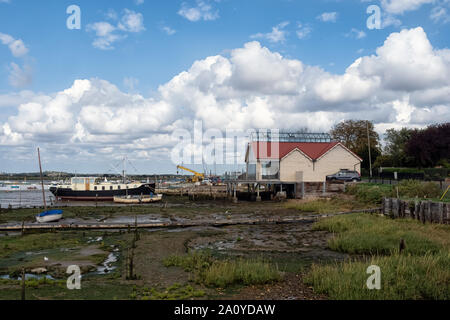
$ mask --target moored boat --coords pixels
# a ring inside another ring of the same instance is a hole
[[[162,200],[162,194],[156,194],[154,195],[133,196],[127,195],[129,196],[115,196],[113,200],[115,203],[130,204],[135,204],[148,203],[157,202]]]
[[[40,223],[44,223],[56,221],[62,219],[62,215],[64,211],[55,209],[56,210],[47,210],[47,206],[45,197],[45,193],[43,181],[42,169],[40,157],[40,153],[39,148],[37,148],[38,154],[39,166],[40,172],[40,176],[42,192],[44,208],[44,211],[36,215],[36,221]]]
[[[63,210],[47,210],[36,215],[36,218],[37,222],[41,223],[45,223],[57,221],[61,219],[62,219]]]
[[[155,193],[155,183],[145,183],[130,181],[125,182],[107,181],[97,177],[76,177],[71,178],[70,183],[64,183],[50,186],[50,190],[55,197],[59,200],[73,200],[96,201],[113,201],[115,196],[138,196],[144,194]]]

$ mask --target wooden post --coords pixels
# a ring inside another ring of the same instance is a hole
[[[25,269],[23,266],[22,271],[21,288],[21,300],[25,300],[26,299],[25,292],[25,286],[26,288],[25,283]]]
[[[406,201],[402,201],[401,212],[401,217],[404,218],[406,217],[406,207],[408,206],[408,202]]]
[[[429,222],[432,222],[432,217],[431,206],[432,202],[431,201],[427,201],[426,218]]]
[[[399,214],[399,199],[397,198],[393,200],[393,206],[392,204],[393,210],[393,216],[394,218],[398,218]]]
[[[131,253],[129,263],[129,280],[133,280],[135,279],[134,270],[133,272],[134,262],[134,251],[135,250],[131,249]]]
[[[406,245],[404,239],[400,239],[399,250],[400,255],[405,248],[406,250]]]
[[[425,224],[426,219],[424,218],[426,217],[425,213],[426,209],[426,205],[425,201],[422,201],[420,207],[420,221]]]
[[[419,204],[419,200],[418,202],[417,196],[414,202],[414,210],[411,216],[411,218],[416,219],[418,218]]]
[[[439,201],[438,208],[438,219],[439,223],[443,224],[444,222],[444,203],[440,202]]]

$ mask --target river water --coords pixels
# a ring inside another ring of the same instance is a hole
[[[25,191],[0,191],[0,208],[8,208],[10,205],[12,208],[25,207],[32,207],[43,206],[43,199],[41,190],[29,190]],[[55,202],[55,197],[47,190],[45,190],[45,194],[47,203],[49,206],[54,200]]]

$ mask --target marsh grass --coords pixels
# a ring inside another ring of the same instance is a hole
[[[207,251],[202,251],[198,252],[193,252],[183,256],[171,256],[162,261],[166,267],[174,266],[181,267],[186,271],[194,273],[197,282],[201,283],[208,286],[225,288],[232,285],[239,284],[249,285],[254,284],[262,284],[280,280],[281,276],[277,266],[261,258],[243,259],[244,258],[230,259],[216,259]]]
[[[131,299],[149,300],[185,300],[195,298],[199,298],[205,296],[205,292],[202,290],[196,289],[190,285],[183,285],[176,283],[171,286],[165,289],[159,290],[153,287],[151,288],[144,287],[143,289],[139,289],[133,288],[133,292],[129,295]]]
[[[332,213],[344,211],[349,211],[369,208],[370,206],[365,203],[360,202],[349,199],[334,197],[330,199],[320,199],[312,200],[307,202],[295,203],[288,203],[284,206],[288,209],[296,209],[302,212],[317,213],[319,214]]]
[[[407,299],[431,299],[448,300],[450,296],[450,255],[448,251],[437,254],[427,254],[420,256],[397,254],[390,256],[376,256],[367,261],[351,261],[325,266],[313,265],[310,272],[305,279],[306,283],[314,286],[314,291],[318,293],[325,293],[332,299],[364,299],[390,300]],[[380,267],[381,273],[381,290],[374,289],[370,291],[365,284],[370,275],[366,273],[367,267],[371,265],[376,265]]]
[[[306,278],[306,282],[312,285],[317,293],[327,293],[331,299],[450,299],[450,226],[435,224],[422,224],[416,220],[404,219],[393,220],[382,216],[369,214],[351,214],[323,219],[318,222],[312,228],[316,230],[324,230],[334,233],[334,237],[329,240],[329,247],[333,250],[354,254],[364,255],[360,258],[328,265],[320,265],[314,264]],[[381,269],[381,290],[369,290],[366,285],[366,281],[369,276],[365,271],[369,265],[378,265]],[[405,239],[406,247],[401,254],[399,249],[400,239]]]
[[[330,249],[337,251],[353,254],[393,254],[398,251],[400,239],[404,239],[406,243],[405,253],[409,253],[415,255],[421,255],[429,252],[436,253],[450,247],[450,226],[434,224],[423,224],[415,220],[407,219],[401,219],[395,220],[378,215],[358,213],[360,214],[351,214],[322,219],[313,226],[313,230],[323,230],[335,233],[334,237],[328,243]]]
[[[385,197],[397,197],[397,187],[398,191],[399,197],[403,199],[411,199],[416,197],[419,199],[439,199],[443,192],[438,184],[433,182],[426,182],[414,180],[402,180],[395,186],[386,184],[366,183],[359,183],[348,186],[346,193],[355,196],[355,200],[363,203],[374,204],[381,204],[382,198]],[[448,200],[450,197],[446,198]]]
[[[75,233],[67,233],[63,232],[57,233],[52,233],[43,233],[27,234],[23,236],[16,236],[0,237],[0,258],[3,258],[15,252],[26,251],[37,251],[45,249],[49,249],[63,247],[75,247],[81,244],[80,237]]]

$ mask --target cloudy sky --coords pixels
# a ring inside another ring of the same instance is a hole
[[[201,124],[203,130],[242,130],[264,128],[297,129],[306,127],[312,131],[327,132],[336,123],[345,119],[368,119],[375,122],[380,135],[388,128],[419,127],[450,120],[450,0],[260,0],[256,1],[218,0],[157,1],[143,0],[50,1],[0,0],[0,172],[37,171],[36,146],[42,149],[45,170],[111,173],[125,154],[133,164],[129,172],[155,173],[177,171],[170,155],[177,142],[173,133],[183,129],[193,132],[194,120]],[[80,8],[80,29],[68,29],[67,20],[74,11],[66,11],[73,3]],[[379,6],[381,18],[379,28],[369,28],[367,22],[374,11],[366,12],[370,5]],[[200,170],[201,165],[191,166]]]

